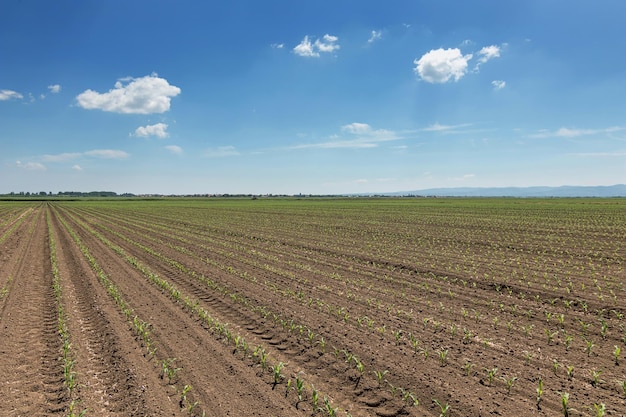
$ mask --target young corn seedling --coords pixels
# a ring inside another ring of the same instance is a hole
[[[296,409],[298,408],[298,404],[302,401],[303,392],[304,388],[304,380],[300,379],[299,376],[296,376],[296,389],[298,401],[296,404]]]
[[[285,396],[286,397],[288,396],[290,389],[291,391],[292,384],[292,380],[293,379],[289,378],[286,385]]]
[[[570,382],[573,378],[574,370],[574,366],[570,365],[568,365],[566,369],[568,380],[570,380]]]
[[[570,415],[570,410],[568,405],[569,399],[569,393],[565,392],[564,393],[560,393],[561,400],[562,412],[564,417],[569,417]]]
[[[174,365],[175,357],[170,359],[165,359],[161,362],[162,368],[161,379],[167,376],[168,380],[168,384],[172,385],[172,381],[177,373],[182,368],[176,368]]]
[[[594,403],[593,406],[594,411],[595,409],[595,413],[596,417],[604,417],[604,416],[606,412],[606,407],[604,403],[599,403],[601,404]]]
[[[551,332],[550,329],[546,328],[545,327],[545,332],[548,339],[548,345],[551,345],[552,341],[553,341],[554,337],[558,335],[558,331],[556,332]]]
[[[437,353],[439,353],[440,366],[445,366],[447,362],[448,349],[444,350],[441,350]]]
[[[320,337],[320,338],[317,343],[320,347],[322,354],[326,353],[325,352],[326,346],[326,342],[323,337]]]
[[[313,385],[311,385],[312,393],[312,397],[313,411],[315,414],[318,410],[319,398],[319,394],[318,392]]]
[[[564,343],[566,351],[567,351],[570,349],[572,341],[573,341],[573,337],[571,335],[567,334],[566,333]]]
[[[555,375],[557,375],[558,370],[560,366],[560,365],[556,359],[553,359],[552,368]]]
[[[277,384],[281,382],[281,381],[284,377],[281,371],[285,364],[282,362],[280,362],[274,366],[270,368],[272,372],[273,376],[273,385],[272,389],[274,389]]]
[[[324,409],[329,417],[334,417],[337,415],[338,409],[339,408],[333,408],[328,397],[325,396],[324,399]]]
[[[471,376],[473,372],[473,370],[474,364],[468,361],[463,365],[463,369],[466,376]]]
[[[397,330],[393,332],[394,338],[397,346],[398,345],[400,344],[400,340],[402,336],[402,332],[401,330]]]
[[[590,372],[592,379],[591,384],[593,387],[597,387],[598,384],[602,382],[599,378],[602,372],[601,368],[600,370],[591,369]]]
[[[536,389],[537,396],[536,397],[536,405],[539,410],[540,408],[540,404],[543,398],[544,387],[543,380],[540,378],[538,382],[538,386]]]
[[[603,319],[601,321],[601,335],[604,341],[607,337],[608,333],[608,326],[607,322]]]
[[[613,353],[614,359],[616,365],[619,365],[619,359],[621,352],[621,347],[614,345],[614,349]]]
[[[492,383],[499,368],[495,367],[491,369],[484,368],[487,373],[487,379],[489,383],[490,387]]]
[[[190,385],[185,385],[181,391],[180,393],[180,397],[179,404],[180,408],[184,408],[184,405],[187,401],[187,395],[190,391],[192,388],[192,386]]]
[[[388,370],[383,370],[385,371],[373,371],[375,375],[377,381],[379,385],[381,385],[383,380],[383,379],[388,372]]]
[[[515,376],[511,376],[513,377],[505,378],[507,377],[502,377],[502,378],[506,385],[507,389],[507,393],[510,395],[512,387],[518,378]]]
[[[590,358],[592,351],[592,350],[595,345],[592,340],[585,340],[586,344],[585,351]]]
[[[439,417],[445,417],[447,416],[450,409],[450,406],[447,402],[445,405],[443,404],[438,400],[434,398],[433,397],[433,402],[440,408],[440,412]]]
[[[356,385],[357,387],[363,375],[364,371],[364,366],[363,364],[358,358],[354,357],[355,365],[356,368],[359,373],[358,379],[357,380]]]

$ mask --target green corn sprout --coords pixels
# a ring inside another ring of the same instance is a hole
[[[474,364],[468,361],[463,365],[463,369],[466,375],[466,376],[470,376],[472,373],[472,369],[474,366]]]
[[[601,368],[600,370],[591,369],[590,371],[592,379],[591,385],[594,387],[598,387],[596,386],[601,382],[602,382],[599,378],[602,372]]]
[[[319,398],[319,394],[318,392],[313,385],[311,385],[312,393],[312,397],[313,409],[315,413],[318,409]]]
[[[388,372],[388,370],[383,370],[385,371],[374,371],[374,373],[378,382],[379,385],[382,384],[383,379],[384,377]]]
[[[553,369],[554,374],[557,375],[558,367],[559,369],[560,365],[556,359],[553,359],[552,367]]]
[[[397,330],[393,332],[394,337],[396,342],[396,345],[399,345],[401,337],[402,337],[402,332],[401,330]]]
[[[304,387],[304,380],[300,379],[299,376],[296,376],[296,389],[298,400],[298,402],[301,402],[302,400],[303,391]]]
[[[592,350],[595,345],[592,340],[586,340],[586,346],[585,350],[588,356],[591,356]]]
[[[324,408],[326,412],[329,417],[335,417],[337,413],[338,409],[339,408],[333,408],[328,397],[325,396],[324,399]]]
[[[445,350],[441,350],[437,353],[439,353],[439,358],[441,366],[445,366],[447,361],[448,350],[447,349]]]
[[[183,408],[185,403],[187,400],[187,395],[192,388],[192,386],[190,385],[185,385],[181,391],[180,396],[179,404],[180,408]]]
[[[176,358],[173,358],[169,359],[164,359],[161,363],[162,368],[161,379],[163,379],[166,375],[168,379],[168,383],[171,384],[173,379],[175,376],[177,372],[181,370],[181,368],[176,368],[174,365],[174,361],[176,361]]]
[[[567,375],[569,380],[571,381],[573,377],[574,371],[574,366],[570,365],[568,365],[566,369]]]
[[[490,385],[491,385],[493,381],[498,370],[498,369],[499,368],[495,367],[491,369],[484,368],[487,373],[487,377],[489,384]]]
[[[323,355],[325,352],[326,346],[326,342],[323,337],[320,337],[320,338],[317,343],[318,344],[320,345],[321,351]]]
[[[621,353],[621,349],[619,346],[615,345],[614,346],[614,352],[613,350],[614,360],[616,365],[619,365],[619,358]]]
[[[570,413],[570,410],[568,406],[569,398],[569,393],[565,392],[564,393],[560,393],[561,398],[562,412],[564,417],[569,417]]]
[[[518,378],[515,376],[511,376],[513,377],[505,378],[507,377],[502,377],[502,378],[506,385],[507,389],[507,393],[510,395],[512,387]]]
[[[443,417],[447,416],[448,412],[449,412],[450,408],[449,404],[447,403],[444,405],[438,400],[434,398],[433,397],[433,401],[440,409],[440,413],[439,417]]]
[[[544,388],[543,380],[540,378],[538,382],[538,386],[536,389],[537,396],[536,398],[536,402],[537,408],[540,408],[540,404],[542,400],[543,396]]]
[[[605,415],[606,411],[606,407],[604,403],[599,403],[601,404],[594,403],[593,406],[595,410],[595,413],[596,417],[602,417]]]
[[[271,366],[271,370],[273,375],[273,386],[275,387],[284,377],[281,372],[285,364],[283,362],[279,362],[279,363],[272,367]]]
[[[289,378],[286,385],[285,397],[287,397],[292,386],[292,380],[293,379]]]

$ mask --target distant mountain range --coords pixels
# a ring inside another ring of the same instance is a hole
[[[569,186],[549,187],[545,186],[525,187],[502,187],[480,188],[471,187],[459,188],[436,188],[412,191],[387,193],[381,195],[398,196],[414,195],[425,196],[462,197],[626,197],[626,184],[618,184],[610,186]]]

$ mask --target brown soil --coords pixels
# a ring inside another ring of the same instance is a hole
[[[570,306],[555,288],[525,287],[519,279],[500,282],[482,277],[488,273],[514,275],[513,262],[521,262],[538,277],[563,273],[562,253],[537,252],[536,242],[518,242],[509,248],[486,244],[484,238],[462,240],[474,249],[471,265],[459,250],[451,252],[450,269],[436,259],[413,266],[411,250],[406,244],[393,255],[373,256],[374,251],[360,250],[362,226],[340,222],[341,240],[322,232],[310,241],[289,228],[266,229],[262,222],[224,230],[207,220],[178,218],[169,213],[138,212],[57,205],[40,205],[0,215],[0,236],[8,235],[0,245],[0,284],[5,290],[0,301],[0,370],[2,374],[0,415],[67,415],[72,400],[89,415],[128,416],[181,415],[181,409],[199,403],[189,414],[213,416],[290,416],[313,414],[313,386],[319,393],[319,415],[325,415],[324,398],[344,416],[437,416],[442,412],[434,400],[450,407],[449,416],[562,415],[561,393],[569,393],[570,415],[595,415],[593,404],[606,403],[607,415],[625,415],[626,407],[622,385],[625,364],[614,362],[614,346],[626,348],[621,314],[626,313],[622,288],[616,301],[602,302],[580,290],[582,281],[591,289],[595,285],[581,269],[572,267],[575,287]],[[70,397],[65,386],[51,269],[47,215],[56,244],[63,305],[66,312],[78,386]],[[70,231],[74,231],[138,318],[151,324],[150,338],[158,350],[152,355],[100,281]],[[234,340],[219,334],[190,309],[148,279],[147,272],[162,278],[228,328],[251,346],[248,352],[236,346]],[[612,259],[602,258],[595,263],[606,274],[617,274],[623,283],[623,253],[614,250]],[[252,350],[261,345],[268,354],[270,367],[284,362],[283,376],[276,384],[270,370],[263,370]],[[405,225],[382,223],[375,240],[401,234]],[[178,371],[171,381],[162,375],[162,361],[173,358]],[[436,246],[457,248],[458,240],[444,238],[429,241],[435,254]],[[306,381],[301,402],[296,396],[295,378]],[[545,386],[541,402],[536,398],[540,378]],[[191,385],[188,398],[181,404],[180,391]],[[575,265],[590,253],[569,256]],[[363,364],[363,374],[357,369],[355,357]],[[426,236],[440,232],[424,230],[419,233]],[[485,266],[495,259],[495,269]],[[490,381],[488,369],[496,374]]]

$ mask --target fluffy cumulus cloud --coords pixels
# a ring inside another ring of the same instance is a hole
[[[459,48],[454,48],[444,49],[441,48],[427,52],[419,59],[414,60],[415,67],[414,70],[419,76],[423,80],[430,83],[446,83],[452,79],[456,82],[466,74],[468,66],[468,61],[472,58],[472,54],[463,55]]]
[[[168,125],[164,123],[157,123],[157,124],[138,127],[135,131],[134,136],[141,137],[146,137],[155,136],[159,138],[165,138],[169,136],[167,131]]]
[[[15,91],[11,90],[7,90],[3,89],[4,90],[0,90],[0,101],[4,101],[12,99],[22,99],[23,95]]]
[[[500,47],[495,45],[490,45],[492,46],[487,46],[482,48],[478,53],[479,58],[478,59],[479,63],[484,63],[494,58],[500,57]]]
[[[60,92],[61,91],[61,87],[59,84],[55,84],[53,85],[49,85],[48,88],[49,89],[51,93],[55,94]]]
[[[341,48],[338,42],[338,37],[333,35],[325,34],[322,39],[316,39],[313,43],[307,34],[301,42],[301,43],[293,48],[293,52],[299,56],[308,57],[320,57],[320,53],[331,53]]]
[[[172,85],[165,79],[154,74],[139,78],[126,78],[117,81],[114,88],[105,93],[99,93],[89,89],[80,94],[76,98],[79,106],[88,109],[96,109],[111,112],[129,114],[141,114],[162,113],[169,110],[171,98],[176,96],[182,92],[180,88]]]
[[[499,90],[504,88],[506,86],[506,82],[502,80],[495,80],[491,82],[491,83],[495,90]]]

